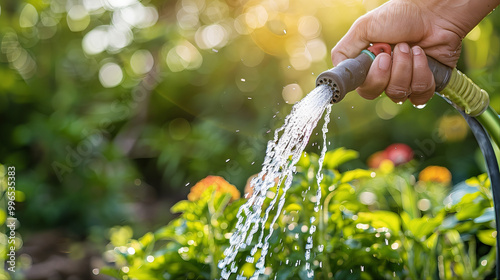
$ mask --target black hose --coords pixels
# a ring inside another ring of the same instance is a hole
[[[496,244],[496,278],[500,280],[500,240],[498,236],[500,221],[500,176],[499,165],[496,158],[495,153],[488,134],[484,128],[477,119],[466,114],[461,109],[457,109],[462,115],[468,124],[477,141],[486,162],[487,170],[491,183],[495,215],[495,220],[497,233]]]

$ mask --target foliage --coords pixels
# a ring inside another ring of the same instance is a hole
[[[28,202],[22,214],[27,226],[34,228],[63,226],[85,235],[92,226],[116,224],[115,220],[127,221],[131,214],[120,205],[131,196],[122,193],[124,187],[138,192],[133,180],[144,180],[159,193],[179,193],[179,199],[187,192],[180,187],[208,174],[222,175],[240,186],[257,167],[251,163],[258,161],[265,149],[268,131],[276,127],[280,116],[286,115],[293,103],[305,95],[314,85],[315,74],[330,67],[328,51],[345,33],[355,19],[385,1],[279,1],[221,1],[217,0],[149,1],[58,1],[11,0],[0,3],[0,119],[0,128],[6,137],[0,150],[2,161],[19,167]],[[391,142],[409,142],[435,164],[448,166],[455,174],[476,174],[478,170],[458,163],[465,153],[473,160],[473,148],[463,152],[459,147],[475,147],[462,121],[449,122],[450,116],[443,116],[447,103],[433,100],[427,108],[419,111],[410,106],[396,106],[384,98],[369,103],[350,94],[332,113],[337,133],[332,138],[338,146],[348,145],[366,155]],[[498,17],[490,16],[464,40],[464,57],[459,68],[469,73],[485,88],[494,94],[500,87],[497,81],[500,73],[494,63],[498,57]],[[492,94],[492,104],[498,111],[500,104],[498,95]],[[366,135],[382,135],[366,145]],[[434,128],[442,137],[433,138],[428,128]],[[444,137],[448,131],[455,131],[455,135]],[[416,124],[408,131],[408,123]],[[206,40],[211,33],[214,40]]]
[[[493,206],[488,178],[484,174],[451,188],[448,183],[415,180],[413,162],[396,167],[387,161],[377,169],[368,170],[362,169],[342,170],[342,165],[358,156],[356,151],[340,148],[326,154],[323,172],[321,210],[314,212],[316,177],[318,155],[306,154],[299,162],[292,186],[288,192],[283,212],[275,226],[275,230],[270,240],[270,253],[266,259],[266,279],[307,279],[305,258],[307,239],[310,235],[309,228],[315,226],[312,268],[317,279],[437,279],[484,279],[492,273],[496,254]],[[216,185],[206,189],[198,201],[181,201],[172,208],[172,212],[182,212],[180,216],[155,232],[149,233],[138,239],[133,239],[116,231],[112,234],[109,250],[105,255],[114,265],[101,271],[120,279],[215,279],[219,272],[216,265],[221,258],[236,221],[236,211],[246,198],[228,204],[231,194],[226,192],[215,192]],[[241,257],[238,274],[249,278],[255,269],[253,261]],[[242,255],[249,253],[249,249],[244,249]],[[316,218],[311,224],[311,216]]]
[[[331,66],[328,52],[357,18],[386,0],[283,1],[211,0],[8,0],[0,2],[0,130],[3,134],[0,155],[1,163],[16,167],[20,189],[25,199],[19,202],[20,233],[27,237],[49,229],[61,229],[72,239],[87,239],[101,247],[104,234],[110,226],[114,236],[123,235],[122,241],[112,241],[118,248],[133,238],[131,231],[138,235],[151,230],[152,224],[171,220],[173,216],[160,209],[150,213],[148,207],[155,203],[169,207],[188,194],[188,185],[209,174],[222,176],[241,189],[248,176],[257,172],[272,130],[279,126],[293,104],[313,88],[316,75]],[[400,106],[383,97],[369,102],[349,93],[333,110],[329,142],[360,151],[360,158],[346,163],[343,168],[362,167],[365,157],[390,143],[403,142],[412,147],[421,163],[448,166],[457,183],[483,170],[475,142],[464,121],[444,102],[435,97],[424,109],[418,110],[407,104]],[[491,105],[500,112],[498,52],[500,16],[486,17],[464,40],[463,55],[458,67],[491,94]],[[208,253],[201,252],[199,259],[186,261],[180,257],[178,249],[191,246],[159,238],[150,242],[153,254],[163,241],[172,246],[166,262],[175,259],[186,263],[175,271],[213,273],[212,262],[206,263]],[[301,203],[303,189],[295,182],[291,207],[301,207],[300,222],[292,231],[299,233],[311,208]],[[362,169],[351,172],[334,172],[335,166],[331,165],[326,180],[334,181],[343,176],[346,183],[368,173]],[[349,186],[341,184],[335,187],[348,198],[347,206],[370,208],[358,203]],[[401,201],[385,191],[378,190],[385,204],[395,209]],[[285,246],[303,245],[304,240],[289,238]],[[290,259],[297,260],[304,252],[291,249]],[[221,223],[233,216],[224,209],[224,215],[216,219]],[[234,221],[227,220],[228,228],[219,233],[226,234]],[[435,196],[434,189],[427,198],[434,203]],[[336,156],[352,158],[353,154],[340,153]],[[336,162],[337,157],[330,153],[329,161]],[[183,214],[171,223],[187,217]],[[335,217],[346,214],[338,210]],[[242,199],[227,206],[237,205]]]
[[[26,262],[16,254],[21,247],[22,241],[21,237],[17,231],[20,225],[17,215],[19,207],[18,207],[24,200],[25,196],[23,192],[19,190],[16,190],[16,182],[15,169],[11,166],[5,166],[0,163],[0,228],[2,228],[0,235],[0,261],[3,265],[0,269],[0,279],[20,279],[16,277],[11,278],[11,274],[8,272],[17,272],[26,266]]]

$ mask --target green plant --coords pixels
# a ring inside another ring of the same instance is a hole
[[[317,279],[483,279],[492,272],[495,256],[495,231],[489,182],[486,175],[470,179],[452,189],[445,183],[417,181],[411,163],[395,167],[391,162],[384,162],[379,169],[368,170],[360,169],[341,171],[341,165],[357,157],[357,152],[340,148],[326,154],[323,172],[321,210],[314,212],[316,177],[318,156],[314,154],[305,154],[297,165],[297,173],[287,195],[285,207],[275,226],[266,263],[266,275],[261,279],[308,279],[306,271],[305,250],[310,227],[314,225],[318,229],[313,235],[312,264]],[[125,237],[119,238],[120,230],[111,235],[110,250],[104,255],[114,260],[114,267],[103,268],[102,272],[120,279],[215,279],[220,273],[216,265],[223,257],[222,251],[228,244],[228,239],[236,222],[236,213],[245,197],[228,204],[231,194],[215,192],[213,187],[207,187],[200,199],[195,201],[181,201],[172,208],[173,213],[182,212],[179,217],[154,233],[149,233],[138,239],[130,239],[131,233]],[[254,263],[244,257],[251,250],[247,247],[240,252],[239,275],[250,277],[255,269]]]

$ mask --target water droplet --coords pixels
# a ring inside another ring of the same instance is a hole
[[[403,101],[401,101],[397,102],[398,105],[402,105],[403,103]]]
[[[426,107],[427,104],[422,104],[420,105],[413,105],[414,107],[418,109],[422,109]]]

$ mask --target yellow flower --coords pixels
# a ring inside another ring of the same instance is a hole
[[[240,193],[235,186],[227,182],[226,180],[219,176],[212,176],[210,175],[200,181],[192,187],[188,196],[188,200],[193,201],[200,199],[204,191],[209,188],[213,187],[217,193],[231,193],[231,202],[240,198]]]
[[[420,181],[429,182],[436,182],[440,183],[447,184],[451,183],[452,176],[450,171],[447,168],[439,166],[428,166],[421,171],[419,175],[419,179]]]
[[[380,162],[379,169],[383,174],[388,174],[394,171],[394,166],[395,166],[393,162],[392,161],[388,159],[385,159]]]

